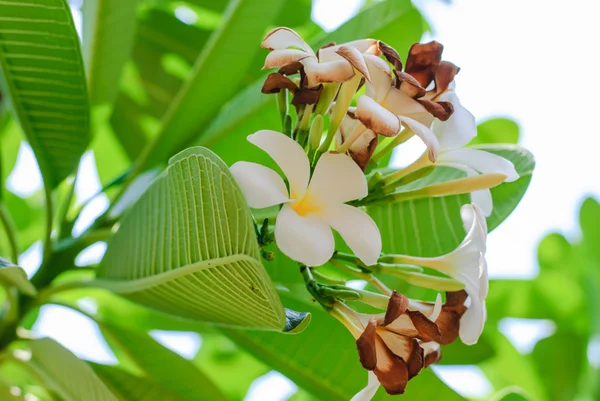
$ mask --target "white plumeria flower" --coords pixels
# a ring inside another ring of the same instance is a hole
[[[264,208],[284,203],[277,217],[275,229],[275,237],[277,245],[281,251],[292,259],[310,266],[318,266],[327,262],[333,254],[335,246],[332,228],[337,231],[356,255],[368,266],[376,263],[381,251],[382,245],[379,229],[370,216],[360,209],[343,203],[365,197],[368,193],[366,178],[358,166],[347,155],[330,153],[325,154],[319,159],[311,178],[309,159],[301,146],[285,135],[276,131],[262,130],[248,137],[249,142],[264,150],[279,166],[289,182],[289,192],[281,176],[271,169],[256,163],[238,162],[231,166],[231,171],[241,188],[251,208]]]
[[[355,65],[346,58],[338,54],[344,47],[356,50],[359,54],[365,52],[373,54],[378,54],[377,40],[369,39],[360,40],[340,45],[322,49],[316,54],[310,47],[296,32],[289,28],[281,27],[269,31],[260,46],[272,51],[267,55],[263,68],[280,68],[299,61],[304,67],[304,71],[307,77],[309,87],[314,87],[321,83],[344,82],[355,76]]]
[[[453,251],[445,255],[432,258],[417,257],[401,255],[394,255],[392,258],[395,263],[408,263],[423,266],[437,270],[464,284],[469,303],[468,308],[460,320],[459,335],[463,343],[471,345],[476,343],[483,330],[487,314],[485,304],[489,286],[487,264],[485,257],[487,232],[487,225],[485,217],[480,207],[476,204],[468,204],[461,207],[461,216],[467,235],[460,245]]]

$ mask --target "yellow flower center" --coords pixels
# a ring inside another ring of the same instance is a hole
[[[307,191],[302,198],[295,201],[291,206],[291,207],[297,214],[301,216],[305,216],[312,213],[315,214],[320,212],[321,206],[317,203],[315,201],[310,195],[308,191]]]

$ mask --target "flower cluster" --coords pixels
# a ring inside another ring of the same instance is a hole
[[[500,156],[475,148],[466,147],[477,134],[474,116],[460,103],[456,94],[454,78],[459,71],[457,66],[442,59],[442,45],[436,42],[412,45],[404,65],[396,49],[376,39],[364,39],[339,45],[328,44],[315,51],[292,29],[276,27],[266,35],[261,47],[269,50],[264,69],[278,68],[266,78],[262,92],[276,94],[284,132],[261,130],[249,136],[248,140],[270,156],[284,175],[260,164],[241,161],[230,168],[251,207],[258,209],[279,206],[273,219],[264,221],[259,237],[263,246],[273,236],[279,251],[300,264],[307,288],[316,300],[333,316],[346,326],[355,338],[361,364],[369,373],[368,386],[354,397],[354,401],[371,399],[381,384],[389,394],[402,394],[409,380],[441,357],[440,347],[460,338],[465,344],[475,344],[482,332],[486,317],[485,300],[489,289],[485,256],[487,228],[486,217],[494,210],[489,188],[520,178],[513,164]],[[370,205],[454,194],[470,194],[472,203],[461,206],[461,215],[466,235],[461,244],[449,254],[431,258],[382,253],[382,239],[377,225],[367,212]],[[406,168],[391,171],[382,163],[392,150],[415,135],[427,146],[425,153]],[[434,302],[412,300],[388,287],[377,277],[378,273],[397,276],[410,284],[445,292],[445,302],[440,293]],[[330,277],[318,267],[326,265],[335,267],[351,278],[360,278],[370,283],[378,292],[352,289]],[[460,176],[441,182],[419,181],[440,166],[454,168]],[[368,315],[357,312],[350,301],[358,301],[386,311],[380,314]],[[354,254],[346,254],[337,249],[333,231],[337,232]],[[421,183],[408,190],[403,190],[404,185]],[[269,231],[274,219],[273,233]]]

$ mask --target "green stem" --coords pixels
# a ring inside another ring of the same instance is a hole
[[[58,233],[57,238],[60,239],[65,237],[69,235],[72,228],[72,226],[68,223],[67,218],[68,214],[72,201],[75,191],[77,176],[75,176],[72,181],[69,188],[65,198],[61,204],[59,209],[57,218],[58,228]],[[78,211],[81,212],[81,209]]]
[[[3,226],[6,233],[11,251],[12,262],[15,264],[18,264],[18,258],[19,254],[16,236],[16,228],[9,211],[3,202],[0,202],[0,220]]]
[[[384,147],[372,156],[371,161],[378,163],[387,155],[395,149],[399,145],[405,142],[414,136],[414,133],[410,130],[406,129],[401,132],[391,141]]]
[[[45,195],[46,213],[46,230],[44,240],[44,248],[42,262],[40,269],[44,268],[50,258],[52,249],[52,240],[53,218],[52,190],[50,187],[46,186],[44,191]]]

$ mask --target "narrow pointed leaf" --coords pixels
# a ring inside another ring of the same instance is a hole
[[[78,38],[68,5],[66,0],[39,0],[30,2],[6,1],[0,3],[0,83],[4,94],[9,100],[14,117],[18,121],[34,152],[47,188],[54,188],[77,167],[80,157],[90,141],[89,120],[89,106],[83,65]]]
[[[48,338],[31,341],[31,358],[29,364],[44,381],[47,388],[57,394],[65,401],[119,401],[87,364],[79,359],[69,351],[53,340]]]
[[[227,166],[212,152],[203,148],[190,148],[171,159],[168,167],[132,207],[123,219],[119,230],[110,242],[99,271],[100,284],[137,302],[175,315],[217,323],[275,330],[283,330],[286,320],[282,304],[261,262],[255,231],[248,206]]]
[[[228,399],[215,384],[189,361],[158,343],[148,335],[113,325],[109,325],[102,323],[101,328],[105,336],[109,336],[112,341],[123,349],[128,356],[147,374],[149,378],[161,388],[176,395],[184,400],[195,401],[224,401]]]
[[[95,104],[112,102],[117,94],[122,72],[132,50],[137,18],[136,17],[136,10],[139,0],[88,0],[83,3],[83,38],[84,44],[83,48],[89,85],[90,101]]]

